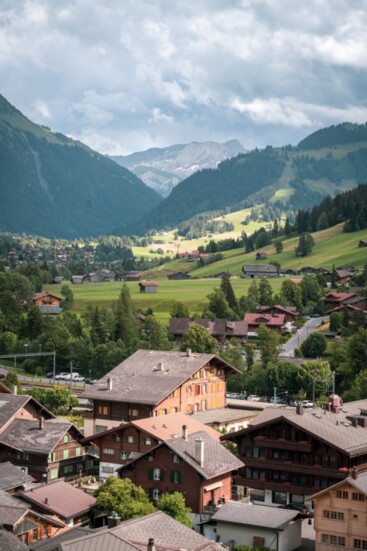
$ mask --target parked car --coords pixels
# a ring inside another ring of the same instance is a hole
[[[62,372],[58,374],[55,377],[55,379],[60,380],[64,380],[69,374],[65,372]]]
[[[307,400],[303,400],[302,403],[304,408],[312,408],[314,407],[314,403],[311,401]]]
[[[247,398],[247,400],[252,401],[261,401],[261,397],[256,395],[249,395]]]
[[[299,503],[290,503],[288,504],[280,507],[285,509],[297,511],[301,514],[306,518],[313,518],[314,515],[313,512],[308,505]]]
[[[69,380],[74,380],[78,377],[80,376],[78,372],[71,372],[73,373],[69,373],[63,378],[66,380],[71,381]]]
[[[75,382],[85,382],[85,377],[81,376],[76,376],[78,377],[74,377],[73,380]]]
[[[48,377],[46,378],[52,378],[53,376],[53,372],[48,372],[46,376]]]
[[[97,379],[91,378],[86,378],[85,381],[87,384],[93,384],[97,382]]]

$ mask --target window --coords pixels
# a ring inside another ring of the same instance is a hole
[[[63,442],[65,443],[69,443],[69,437],[68,435],[64,435]]]
[[[147,445],[153,445],[153,441],[152,438],[148,437],[147,437],[143,439],[144,444]]]
[[[206,400],[202,400],[202,411],[205,411],[207,408],[207,402]]]
[[[344,519],[344,514],[343,512],[339,512],[333,511],[324,510],[323,513],[323,517],[327,519],[335,520],[339,520],[343,521]]]
[[[133,409],[129,409],[129,415],[133,417],[137,417],[139,414],[139,413],[138,409],[132,408]]]
[[[79,447],[78,446],[75,450],[75,456],[80,456],[81,454],[81,448]]]
[[[207,393],[207,385],[206,383],[202,385],[202,393]]]
[[[178,396],[178,389],[177,389],[173,392],[172,396],[173,398],[177,398]]]
[[[63,473],[65,474],[69,474],[73,472],[73,465],[65,465],[63,469]]]
[[[64,450],[63,453],[63,459],[68,459],[69,457],[69,450]]]
[[[367,540],[354,539],[353,547],[356,549],[367,550]]]
[[[114,449],[103,448],[102,453],[108,455],[114,455],[115,451]]]
[[[216,371],[216,375],[218,376],[222,376],[223,372],[223,370],[219,368],[217,368]]]
[[[111,436],[111,440],[114,442],[120,442],[120,436],[119,436],[114,433]]]
[[[321,537],[322,543],[340,546],[345,547],[345,537],[333,535],[334,534],[322,534]]]
[[[211,392],[216,392],[216,383],[212,383],[211,386]]]
[[[353,492],[352,495],[352,500],[357,501],[365,501],[365,497],[364,494],[360,493],[357,493]]]
[[[49,462],[53,462],[56,461],[56,454],[55,452],[51,452],[49,455]]]
[[[58,478],[58,469],[51,469],[50,474],[50,479],[53,480]]]
[[[180,459],[175,453],[172,458],[172,459],[174,463],[179,463],[180,461]]]
[[[126,451],[122,451],[121,454],[121,459],[123,460],[127,460],[129,458],[130,452]]]
[[[336,493],[336,497],[342,499],[348,499],[349,495],[348,496],[348,491],[341,490],[337,490]]]
[[[159,409],[159,414],[160,416],[165,415],[167,415],[167,409],[161,409],[160,411]]]
[[[252,489],[250,493],[252,501],[259,501],[264,502],[265,500],[265,490],[256,489]]]
[[[105,406],[99,405],[97,409],[97,411],[98,415],[108,415],[108,406]]]
[[[171,483],[175,483],[175,484],[183,482],[182,481],[182,473],[179,471],[171,471],[170,474],[170,479]]]
[[[219,391],[223,391],[223,383],[221,380],[218,384],[218,389]]]
[[[160,496],[161,493],[159,489],[157,488],[149,488],[148,494],[149,494],[150,499],[154,500],[158,500]]]
[[[127,438],[127,443],[133,444],[136,443],[136,437],[133,435],[128,435]]]
[[[109,466],[103,466],[102,464],[101,469],[101,471],[104,473],[109,474],[113,474],[114,472],[114,468]]]
[[[149,480],[154,480],[158,481],[162,480],[163,476],[162,477],[163,473],[162,470],[158,468],[150,468],[149,471]]]
[[[281,505],[286,505],[287,501],[287,495],[285,492],[281,492],[273,491],[273,497],[272,502]]]

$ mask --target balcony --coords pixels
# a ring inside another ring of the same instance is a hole
[[[299,486],[295,486],[288,482],[281,482],[269,481],[261,479],[256,480],[247,478],[241,478],[240,480],[236,479],[237,482],[242,484],[250,488],[255,489],[268,490],[295,494],[300,495],[310,495],[316,492],[312,487]]]
[[[286,450],[290,450],[310,452],[312,451],[312,446],[311,442],[305,441],[293,441],[287,440],[283,438],[273,439],[265,437],[259,436],[255,436],[253,444],[258,447],[274,448]]]
[[[328,468],[321,465],[309,465],[294,463],[290,461],[281,461],[269,460],[265,458],[244,458],[245,465],[248,467],[252,467],[260,469],[276,470],[284,472],[298,473],[323,476],[343,480],[348,474],[349,470],[346,472],[342,471],[337,468]]]

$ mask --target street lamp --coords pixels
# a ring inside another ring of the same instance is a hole
[[[28,352],[28,343],[26,343],[25,345],[24,343],[25,350],[25,354],[29,353]]]

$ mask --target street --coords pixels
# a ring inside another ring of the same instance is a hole
[[[295,349],[300,347],[302,343],[306,340],[311,333],[323,323],[328,320],[328,316],[321,316],[323,317],[312,318],[306,321],[303,327],[297,330],[297,331],[282,347],[281,352],[281,356],[286,357],[295,357]]]

